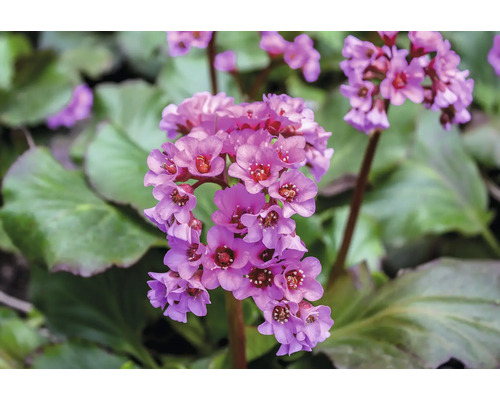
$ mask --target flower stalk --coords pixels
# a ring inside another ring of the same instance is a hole
[[[375,153],[382,131],[379,129],[374,129],[369,136],[369,141],[357,179],[356,184],[350,206],[350,210],[341,245],[338,252],[337,257],[330,274],[327,287],[331,287],[338,277],[346,273],[344,267],[354,232],[362,203],[365,189],[368,179],[369,174]]]
[[[246,358],[246,343],[242,305],[241,301],[234,298],[233,294],[229,291],[225,291],[226,309],[228,317],[229,349],[230,351],[232,368],[237,369],[247,369]]]

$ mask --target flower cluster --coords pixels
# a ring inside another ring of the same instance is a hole
[[[88,117],[92,108],[93,102],[93,97],[92,90],[86,85],[83,84],[78,86],[74,89],[72,98],[66,107],[58,113],[48,118],[46,122],[50,129],[55,129],[62,126],[71,127],[75,125],[75,123]]]
[[[261,38],[260,47],[271,55],[271,57],[283,56],[284,61],[293,69],[301,69],[305,79],[309,82],[317,81],[320,71],[320,55],[318,51],[314,49],[312,39],[306,34],[302,34],[296,37],[293,42],[286,41],[278,32],[272,31],[266,31],[261,33]]]
[[[390,31],[379,32],[384,44],[381,48],[368,41],[362,41],[352,36],[347,36],[342,54],[348,59],[341,62],[341,67],[348,79],[349,85],[341,85],[341,93],[349,99],[352,108],[345,116],[344,120],[359,130],[368,133],[374,129],[388,129],[389,123],[386,112],[389,103],[393,105],[402,105],[406,99],[416,103],[424,103],[427,108],[441,113],[440,122],[448,130],[451,123],[464,123],[470,121],[470,114],[466,108],[472,103],[473,79],[467,79],[469,73],[458,69],[460,58],[451,48],[450,42],[443,39],[439,32],[409,31],[410,50],[400,49],[395,45],[398,32]]]
[[[307,166],[317,181],[326,172],[334,149],[327,148],[327,140],[330,135],[314,121],[314,114],[301,100],[284,95],[267,95],[259,102],[237,104],[223,93],[214,95],[200,92],[178,105],[171,104],[164,109],[160,126],[174,142],[168,142],[151,152],[148,158],[149,169],[144,180],[146,186],[152,185],[157,205],[145,211],[145,215],[166,233],[170,248],[163,261],[171,269],[164,273],[151,273],[149,299],[154,307],[166,308],[165,314],[177,321],[186,322],[186,314],[205,315],[210,299],[208,291],[220,286],[240,300],[251,297],[263,312],[265,320],[259,327],[261,334],[274,334],[281,345],[278,354],[289,354],[301,350],[309,350],[329,336],[329,330],[333,324],[328,306],[312,306],[309,302],[322,298],[323,288],[316,279],[322,268],[315,257],[304,257],[307,249],[295,230],[295,221],[289,217],[297,214],[307,218],[315,212],[316,183],[298,169]],[[200,236],[203,226],[193,213],[197,200],[194,190],[206,181],[219,184],[222,188],[215,193],[214,202],[218,209],[211,215],[214,225],[208,230],[206,243],[202,243]]]
[[[493,46],[492,47],[488,54],[488,60],[494,69],[496,74],[500,76],[500,35],[496,35],[494,38]]]
[[[173,57],[180,56],[187,54],[190,50],[191,46],[202,48],[206,48],[212,37],[212,31],[167,31],[167,41],[169,45],[169,55]]]

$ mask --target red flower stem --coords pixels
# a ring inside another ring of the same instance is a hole
[[[207,53],[209,65],[210,76],[211,80],[212,94],[215,95],[218,93],[217,80],[217,75],[216,70],[214,64],[216,52],[215,42],[216,32],[215,30],[212,34],[212,36],[207,48]]]
[[[344,268],[347,256],[355,229],[357,220],[362,203],[365,189],[374,156],[382,130],[377,129],[370,133],[368,144],[357,180],[350,206],[350,212],[344,232],[342,243],[338,252],[336,260],[332,268],[327,285],[328,288],[331,287],[338,277],[346,273]]]
[[[202,178],[200,179],[192,185],[191,186],[193,190],[197,188],[204,183],[213,183],[217,184],[223,188],[223,189],[228,187],[228,186],[227,182],[222,179],[215,177],[209,177],[207,178]]]
[[[228,317],[229,348],[231,357],[231,364],[234,369],[247,369],[246,360],[246,343],[242,305],[241,301],[234,298],[231,292],[226,291],[225,295],[226,305],[226,309]]]

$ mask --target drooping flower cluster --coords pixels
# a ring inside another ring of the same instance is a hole
[[[74,89],[72,97],[69,104],[62,110],[58,113],[48,118],[46,122],[48,127],[51,129],[55,129],[62,126],[67,127],[73,127],[77,122],[86,118],[90,115],[93,103],[93,97],[92,90],[86,85],[83,84],[78,86]]]
[[[206,48],[212,37],[212,31],[167,31],[167,41],[169,45],[169,55],[173,57],[180,56],[187,54],[190,50],[191,46],[201,48]]]
[[[427,108],[441,113],[440,122],[447,130],[454,123],[464,123],[470,121],[470,114],[467,108],[472,102],[473,79],[467,79],[469,72],[457,69],[461,58],[451,48],[450,42],[442,38],[439,32],[413,31],[409,32],[410,50],[400,49],[395,45],[398,32],[392,31],[382,31],[378,33],[384,42],[382,48],[368,41],[362,41],[351,35],[346,38],[342,54],[348,59],[341,62],[341,67],[348,79],[349,85],[341,85],[341,93],[350,100],[351,108],[344,120],[359,130],[368,133],[374,129],[388,129],[389,123],[386,112],[389,103],[393,105],[402,105],[407,99],[416,103],[424,103]]]
[[[322,298],[323,288],[316,279],[321,270],[320,262],[314,257],[304,257],[307,249],[295,230],[295,221],[289,217],[296,214],[307,218],[314,213],[317,187],[313,180],[304,175],[298,168],[307,167],[318,181],[328,168],[333,151],[326,146],[330,135],[314,121],[314,114],[301,100],[284,95],[267,95],[259,102],[237,104],[224,94],[198,93],[178,105],[171,104],[164,109],[160,126],[174,143],[168,142],[151,152],[148,161],[149,170],[144,179],[145,186],[153,185],[153,195],[159,201],[155,207],[145,210],[145,215],[166,233],[170,248],[163,262],[171,269],[164,273],[151,273],[149,299],[154,307],[166,308],[165,315],[177,321],[186,322],[187,311],[199,316],[207,314],[206,305],[211,303],[208,291],[220,286],[240,300],[251,297],[263,312],[265,322],[258,327],[261,334],[274,334],[281,345],[278,354],[289,354],[301,350],[309,351],[319,342],[326,339],[333,324],[328,306],[312,306],[309,302]],[[214,225],[208,231],[206,244],[200,241],[202,223],[193,214],[196,204],[196,188],[207,182],[219,184],[222,188],[215,193],[214,202],[218,209],[211,215]]]
[[[496,35],[494,38],[493,46],[492,47],[488,54],[488,61],[494,69],[496,74],[500,76],[500,35]]]
[[[266,31],[261,33],[261,38],[260,47],[267,52],[273,57],[283,55],[284,61],[293,69],[301,69],[307,82],[312,82],[317,80],[320,72],[320,55],[318,51],[314,49],[312,39],[306,34],[298,35],[292,43],[284,39],[278,32],[272,31]]]

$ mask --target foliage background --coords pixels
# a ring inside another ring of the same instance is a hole
[[[150,188],[142,187],[148,153],[166,139],[158,127],[162,108],[211,87],[205,51],[194,48],[187,57],[169,58],[164,32],[55,32],[5,33],[0,34],[0,175],[2,182],[0,217],[0,290],[34,305],[26,313],[0,307],[0,368],[215,368],[228,367],[227,330],[223,293],[214,290],[207,318],[190,317],[186,325],[168,320],[146,300],[148,271],[162,271],[166,240],[142,215],[142,209],[155,205]],[[439,125],[437,114],[410,103],[390,110],[391,128],[383,134],[370,176],[370,183],[347,263],[353,267],[350,280],[340,282],[319,302],[330,305],[335,322],[331,337],[314,352],[276,358],[277,342],[256,332],[262,317],[251,301],[244,301],[249,366],[256,368],[464,367],[489,368],[500,366],[500,258],[495,251],[500,235],[500,80],[486,60],[494,32],[445,32],[475,82],[472,122],[446,133]],[[320,184],[317,215],[309,219],[296,218],[298,233],[324,267],[320,280],[325,282],[340,242],[354,180],[368,139],[341,120],[350,106],[337,89],[344,79],[339,67],[344,39],[350,33],[367,40],[379,41],[376,32],[309,32],[321,54],[322,72],[318,81],[308,85],[299,73],[284,65],[274,69],[261,93],[284,93],[305,99],[321,125],[333,133],[329,143],[335,150],[330,170]],[[236,50],[241,79],[247,90],[270,61],[260,48],[258,32],[219,32],[218,50]],[[49,131],[44,120],[68,103],[73,88],[84,80],[94,91],[93,117],[70,130]],[[215,206],[210,203],[216,188],[202,185],[197,211],[206,224]],[[232,76],[219,72],[220,88],[239,102],[244,100]],[[29,149],[27,131],[37,145]],[[282,32],[291,39],[300,32]],[[401,46],[408,42],[400,35]]]

